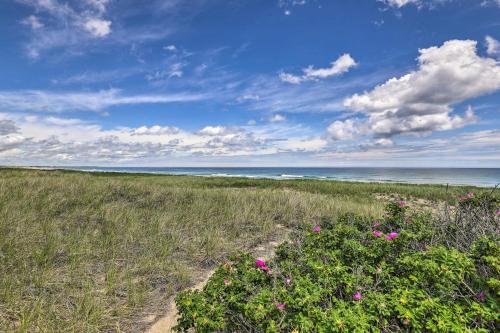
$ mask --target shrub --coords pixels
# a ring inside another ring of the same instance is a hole
[[[495,215],[495,208],[477,198],[477,204],[468,206],[458,205],[455,218],[447,220],[447,228],[437,228],[436,223],[429,214],[415,214],[410,212],[406,201],[388,203],[384,220],[376,222],[369,218],[346,214],[335,222],[323,220],[320,226],[305,230],[277,248],[275,258],[268,262],[258,261],[249,254],[241,254],[219,267],[202,291],[188,291],[180,293],[176,300],[180,316],[176,330],[182,332],[193,328],[198,332],[393,332],[401,331],[424,332],[485,332],[498,330],[500,249],[497,232],[481,238],[478,234],[471,235],[473,246],[464,252],[462,243],[457,248],[450,242],[442,241],[449,229],[463,223],[462,219],[473,214],[462,210],[488,206],[489,215],[478,219],[487,230],[498,230],[498,219]]]

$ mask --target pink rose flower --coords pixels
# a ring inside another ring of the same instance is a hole
[[[374,229],[373,234],[374,236],[378,238],[382,236],[382,232],[375,230]]]
[[[261,268],[265,266],[266,266],[264,260],[260,259],[257,259],[255,263],[256,267],[261,267]]]
[[[287,306],[283,303],[277,303],[276,306],[277,309],[281,311],[284,311],[286,307]]]
[[[395,237],[398,237],[398,233],[394,232],[392,232],[388,235],[392,238],[391,239],[397,238]]]
[[[321,227],[318,225],[317,225],[313,227],[312,231],[316,233],[319,233],[321,231]]]
[[[355,293],[352,297],[354,299],[352,300],[358,301],[362,299],[362,296],[360,292]]]
[[[399,203],[399,206],[402,207],[407,205],[407,202],[403,200],[402,199]]]
[[[386,235],[384,238],[386,239],[384,240],[391,241],[392,239],[393,238],[389,235]]]
[[[231,284],[231,281],[227,279],[224,279],[224,285],[228,286],[229,285]]]

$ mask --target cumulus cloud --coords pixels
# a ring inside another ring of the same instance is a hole
[[[418,69],[398,78],[393,78],[369,91],[346,98],[343,103],[345,107],[365,115],[366,119],[358,124],[346,122],[343,126],[347,128],[348,133],[356,133],[350,129],[351,125],[358,129],[365,127],[367,131],[376,136],[383,137],[389,137],[400,134],[407,134],[430,133],[434,131],[448,130],[461,127],[476,120],[473,110],[469,108],[463,116],[451,115],[454,105],[469,99],[494,92],[500,89],[500,65],[493,59],[479,56],[476,51],[477,42],[470,40],[451,40],[438,47],[433,47],[419,50]],[[338,124],[334,128],[344,128]]]
[[[224,135],[236,132],[239,130],[235,128],[231,128],[223,126],[207,126],[203,128],[198,132],[200,135],[209,136],[217,136]]]
[[[179,129],[179,128],[168,126],[162,126],[154,125],[156,126],[146,127],[148,126],[143,126],[133,129],[130,130],[131,135],[165,135],[178,134],[180,130]]]
[[[28,139],[23,136],[19,133],[20,128],[16,124],[15,122],[9,119],[0,119],[0,153],[5,153],[3,152],[9,151],[16,148],[27,141]]]
[[[358,125],[358,121],[354,119],[348,119],[344,121],[337,120],[328,126],[327,131],[330,138],[334,140],[352,140],[360,131]]]
[[[386,3],[390,6],[400,8],[406,5],[411,4],[421,4],[422,1],[420,0],[386,0],[385,3]]]
[[[0,161],[18,164],[49,164],[84,163],[97,164],[105,162],[119,163],[130,162],[158,161],[168,156],[169,160],[192,157],[266,156],[279,153],[308,152],[316,152],[322,150],[327,144],[326,140],[305,133],[302,127],[279,124],[268,124],[241,127],[235,126],[230,127],[221,125],[207,126],[199,131],[187,131],[176,127],[155,125],[150,127],[146,126],[132,128],[122,127],[103,129],[98,125],[76,119],[68,119],[35,115],[23,115],[15,114],[0,114]]]
[[[17,126],[16,126],[15,122],[9,119],[2,119],[4,120],[0,120],[0,136],[3,136],[11,134],[16,133],[19,131],[19,127]]]
[[[357,66],[357,64],[353,58],[348,54],[344,54],[339,57],[336,61],[332,62],[330,67],[326,68],[315,69],[313,66],[309,66],[308,68],[304,69],[305,77],[310,78],[325,78],[342,74],[346,72],[351,68]]]
[[[485,42],[487,47],[487,51],[486,49],[488,55],[499,57],[500,55],[500,42],[494,38],[490,36],[486,36],[485,38]]]
[[[164,46],[163,49],[171,52],[175,52],[177,51],[177,47],[174,45],[167,45],[169,46]]]
[[[286,121],[286,116],[279,114],[273,114],[269,119],[269,121],[273,123]]]
[[[325,139],[316,137],[318,138],[302,139],[293,139],[285,141],[284,147],[289,150],[300,152],[315,152],[320,151],[327,146],[328,142]]]
[[[320,68],[316,69],[311,65],[303,69],[303,75],[299,76],[283,72],[279,76],[283,82],[287,82],[293,84],[298,84],[304,81],[317,80],[340,75],[348,71],[352,68],[358,65],[354,59],[348,54],[343,54],[336,60],[331,63],[330,67],[324,68]]]
[[[86,29],[89,33],[95,37],[97,37],[101,38],[106,36],[110,34],[111,32],[111,26],[112,22],[110,21],[99,19],[94,18],[87,20],[84,25],[85,31]]]
[[[119,89],[111,89],[94,92],[50,92],[38,90],[4,91],[0,91],[0,106],[9,110],[32,111],[60,112],[80,110],[85,111],[99,111],[111,106],[120,105],[151,104],[160,104],[178,102],[188,102],[203,99],[204,95],[182,94],[164,94],[124,95]]]

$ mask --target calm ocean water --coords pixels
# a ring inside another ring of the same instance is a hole
[[[180,175],[214,176],[237,177],[282,179],[311,179],[357,181],[374,182],[395,182],[421,184],[474,185],[485,187],[492,187],[500,183],[500,168],[296,168],[284,167],[266,168],[218,167],[214,168],[204,167],[195,168],[189,167],[71,167],[65,169],[99,172],[113,172],[146,173]]]

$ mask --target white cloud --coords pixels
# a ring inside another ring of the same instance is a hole
[[[169,70],[169,77],[177,77],[179,78],[183,76],[183,72],[182,67],[183,69],[184,65],[183,63],[176,63],[172,65]]]
[[[123,95],[119,89],[111,89],[95,92],[50,92],[38,90],[4,91],[0,91],[0,107],[10,110],[29,111],[62,112],[79,110],[88,111],[99,111],[111,106],[118,105],[151,104],[159,104],[179,102],[189,102],[203,99],[207,96],[188,94],[167,94]]]
[[[246,95],[239,96],[237,99],[237,101],[247,101],[251,100],[258,101],[260,98],[260,96],[255,94],[244,94]]]
[[[84,2],[85,2],[92,7],[99,13],[105,13],[107,10],[107,5],[109,4],[110,0],[84,0]]]
[[[186,65],[186,63],[172,63],[167,70],[159,70],[152,73],[148,74],[145,76],[146,80],[154,82],[157,81],[162,81],[171,78],[179,78],[183,77],[184,74],[183,69]]]
[[[221,125],[207,126],[199,131],[193,132],[170,126],[155,125],[150,127],[144,126],[132,128],[126,127],[118,127],[110,129],[103,129],[98,125],[78,119],[67,119],[26,114],[14,113],[10,114],[0,114],[0,159],[1,163],[28,164],[52,164],[73,162],[80,165],[85,164],[120,163],[124,162],[145,163],[149,161],[164,161],[167,157],[171,161],[181,158],[195,158],[243,156],[261,156],[282,153],[307,152],[320,151],[327,144],[325,140],[314,136],[310,130],[299,125],[277,124],[268,124],[241,127],[237,126],[230,127]]]
[[[357,121],[352,119],[348,119],[344,121],[336,121],[329,125],[327,132],[330,138],[334,140],[352,140],[356,134],[360,131],[357,124]]]
[[[336,60],[332,62],[330,67],[326,68],[322,68],[316,69],[311,65],[306,68],[302,70],[304,74],[302,76],[298,76],[291,74],[282,72],[279,76],[282,81],[294,84],[298,84],[305,81],[328,78],[328,77],[337,76],[342,74],[348,71],[352,68],[358,65],[354,59],[348,54],[343,54]]]
[[[177,51],[177,47],[174,45],[167,45],[169,46],[164,46],[163,49],[171,52],[175,52]]]
[[[492,6],[499,6],[500,8],[500,0],[483,0],[481,3],[482,8],[483,7]]]
[[[273,123],[286,121],[286,116],[279,114],[273,114],[269,119],[269,121]]]
[[[19,131],[19,127],[17,126],[15,122],[9,119],[0,119],[0,135],[3,136],[16,133]]]
[[[487,47],[487,54],[492,56],[496,56],[496,57],[500,56],[500,42],[494,38],[490,36],[486,36],[485,38],[485,42]]]
[[[401,8],[408,5],[413,5],[420,9],[421,8],[425,7],[429,8],[433,8],[444,3],[453,1],[455,0],[377,0],[382,2],[391,7],[400,8]],[[494,0],[496,1],[500,1],[500,0]]]
[[[38,16],[31,15],[21,23],[28,24],[32,27],[33,33],[31,40],[26,46],[28,56],[34,59],[38,58],[42,52],[48,51],[54,49],[73,47],[76,48],[81,47],[93,39],[107,37],[111,32],[111,28],[112,22],[104,18],[109,0],[83,0],[78,2],[68,3],[63,3],[56,0],[16,0],[19,2],[33,8]],[[44,18],[45,25],[40,24],[40,16]]]
[[[40,29],[44,27],[44,24],[40,22],[39,18],[37,16],[31,15],[21,21],[22,24],[30,26],[33,30],[35,30]]]
[[[207,126],[203,128],[198,132],[202,135],[214,136],[219,135],[226,134],[230,131],[227,127],[221,126]]]
[[[154,125],[156,126],[146,127],[148,126],[143,126],[133,129],[130,130],[131,135],[164,135],[178,134],[180,131],[178,128],[169,126],[162,126]]]
[[[409,4],[417,4],[417,5],[421,4],[421,0],[386,0],[385,2],[389,5],[393,7],[401,8],[402,7]]]
[[[374,141],[375,145],[379,146],[388,147],[393,145],[394,144],[392,140],[390,139],[385,138],[381,138],[379,139]]]
[[[454,105],[466,100],[497,91],[500,87],[500,66],[494,59],[480,57],[476,52],[476,42],[471,40],[449,40],[439,47],[433,47],[419,50],[420,54],[418,58],[419,68],[399,78],[393,78],[369,91],[361,94],[356,94],[344,100],[344,106],[355,111],[360,112],[368,117],[361,125],[366,126],[373,135],[389,137],[393,135],[411,133],[429,133],[433,131],[447,130],[461,127],[476,120],[472,109],[468,109],[464,116],[450,116]]]
[[[303,80],[303,78],[302,77],[293,75],[288,73],[283,72],[279,74],[279,77],[281,81],[293,84],[300,84]]]
[[[318,69],[314,69],[313,66],[309,66],[308,68],[304,69],[305,77],[308,78],[325,78],[342,74],[348,71],[349,69],[357,66],[357,64],[353,58],[348,54],[344,54],[339,57],[336,61],[332,62],[329,68]]]
[[[52,117],[53,116],[43,119],[49,124],[51,124],[61,126],[69,126],[80,125],[85,124],[85,122],[79,119],[75,119],[71,118],[70,119],[66,118]]]
[[[499,130],[491,130],[467,133],[448,138],[405,140],[404,144],[398,144],[387,138],[382,138],[366,143],[353,142],[347,145],[336,142],[333,146],[327,139],[316,136],[314,131],[300,125],[291,125],[287,123],[273,124],[269,123],[256,126],[228,127],[221,125],[212,126],[204,131],[212,135],[206,135],[165,125],[143,126],[134,128],[120,127],[105,130],[98,125],[73,118],[75,125],[53,122],[40,115],[14,114],[0,114],[0,161],[4,164],[29,165],[107,165],[133,164],[144,165],[187,164],[232,162],[241,165],[261,165],[265,158],[265,165],[284,162],[289,164],[297,160],[297,156],[307,157],[308,164],[330,165],[333,161],[338,164],[349,163],[359,165],[364,163],[373,165],[374,161],[391,165],[401,165],[400,161],[406,161],[406,165],[413,165],[413,161],[424,163],[435,160],[436,154],[456,166],[458,162],[469,161],[476,163],[484,161],[492,165],[500,161],[499,146],[500,134]]]
[[[320,151],[327,146],[328,142],[321,138],[312,138],[310,139],[291,139],[286,141],[283,145],[284,149],[300,152],[315,152]]]
[[[112,22],[110,21],[99,19],[93,18],[88,20],[87,20],[84,25],[85,29],[86,30],[93,36],[99,38],[105,37],[111,33],[111,26]]]

